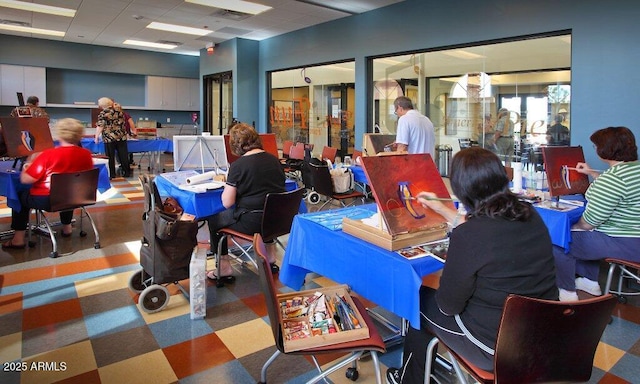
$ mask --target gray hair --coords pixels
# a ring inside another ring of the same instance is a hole
[[[103,109],[113,106],[113,100],[107,97],[103,97],[98,100],[98,106]]]

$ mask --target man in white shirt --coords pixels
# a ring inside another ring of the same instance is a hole
[[[396,152],[408,152],[409,154],[424,153],[429,153],[435,162],[435,135],[434,126],[431,120],[413,108],[413,102],[407,97],[401,96],[394,99],[394,106],[395,114],[399,117],[398,121],[396,137]]]

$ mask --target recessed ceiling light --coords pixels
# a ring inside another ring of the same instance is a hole
[[[148,47],[166,49],[173,49],[177,47],[177,45],[167,44],[156,43],[144,41],[127,39],[122,44]]]
[[[59,31],[43,29],[29,27],[14,25],[0,24],[0,29],[5,30],[30,33],[44,35],[62,37],[66,36],[64,31]]]
[[[68,17],[75,17],[76,10],[65,8],[58,7],[26,2],[11,0],[0,0],[0,7],[4,7],[35,12],[50,14]]]
[[[256,3],[240,0],[186,0],[186,2],[200,5],[218,8],[247,13],[255,15],[266,11],[272,9],[272,7]]]
[[[196,28],[189,27],[163,23],[153,22],[146,26],[151,29],[161,30],[199,36],[203,36],[209,34],[213,32],[212,30]]]

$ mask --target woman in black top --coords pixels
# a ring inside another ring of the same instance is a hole
[[[222,196],[222,202],[226,210],[207,218],[209,228],[211,249],[215,251],[221,237],[217,231],[223,228],[230,228],[243,233],[250,234],[260,232],[262,216],[262,211],[267,194],[285,192],[285,176],[279,160],[274,156],[264,151],[259,135],[252,126],[244,123],[238,123],[232,127],[229,133],[230,137],[230,147],[233,154],[240,157],[230,166]],[[233,282],[232,272],[225,242],[222,249],[220,257],[220,274],[216,271],[211,271],[206,275],[211,279],[223,278],[225,282]]]
[[[550,237],[543,221],[531,205],[521,201],[509,189],[507,176],[503,165],[495,154],[478,146],[459,151],[452,160],[451,186],[454,193],[467,210],[465,217],[437,200],[427,200],[435,195],[430,192],[418,193],[419,202],[444,217],[453,226],[447,258],[437,291],[428,287],[421,287],[421,325],[413,324],[405,338],[403,364],[401,369],[390,368],[386,374],[389,383],[423,383],[425,375],[426,346],[434,334],[456,352],[482,369],[493,371],[493,351],[505,298],[510,294],[553,300],[559,299],[555,279],[555,268]]]

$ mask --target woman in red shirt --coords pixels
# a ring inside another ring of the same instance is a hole
[[[83,126],[80,121],[70,118],[66,118],[58,121],[53,129],[60,143],[58,147],[47,149],[38,154],[33,154],[31,161],[25,163],[20,178],[22,184],[31,184],[31,189],[20,192],[21,211],[12,210],[12,218],[11,227],[15,232],[12,239],[2,244],[4,249],[22,249],[26,247],[25,236],[31,207],[46,210],[50,208],[50,176],[54,173],[68,173],[89,170],[93,168],[93,160],[90,151],[79,146],[84,130]],[[70,211],[60,212],[60,218],[63,225],[62,230],[62,237],[71,236],[73,211]]]

